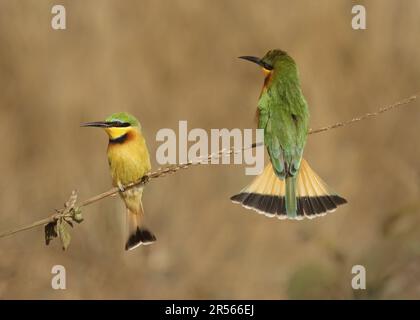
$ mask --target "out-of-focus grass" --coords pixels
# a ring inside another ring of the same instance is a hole
[[[288,297],[296,299],[328,298],[335,299],[351,298],[362,299],[414,299],[420,294],[420,286],[418,282],[420,258],[420,236],[418,232],[420,226],[419,203],[406,206],[391,213],[385,214],[383,218],[379,220],[376,227],[381,233],[375,241],[368,244],[359,257],[351,258],[346,253],[346,248],[335,248],[331,250],[329,259],[316,261],[307,261],[296,269],[289,278]],[[358,264],[364,266],[366,270],[366,290],[351,290],[349,286],[352,277],[351,273],[352,266]],[[323,241],[314,237],[311,241]],[[347,274],[347,281],[342,277]],[[328,249],[328,245],[323,247]]]

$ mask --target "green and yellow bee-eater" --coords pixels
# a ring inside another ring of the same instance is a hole
[[[314,218],[335,210],[338,206],[346,203],[347,201],[332,191],[310,167],[302,157],[309,128],[309,113],[307,103],[302,93],[296,63],[287,53],[281,50],[271,50],[262,58],[244,56],[240,58],[253,62],[261,66],[265,75],[264,84],[259,98],[257,111],[259,128],[264,130],[264,143],[268,151],[270,162],[256,179],[239,193],[231,198],[233,202],[240,203],[247,208],[253,209],[268,216],[276,216],[281,219],[287,218],[292,219]]]
[[[150,159],[146,143],[141,131],[141,126],[138,120],[133,116],[125,112],[112,114],[105,121],[84,123],[82,126],[88,127],[98,127],[103,128],[109,137],[109,142],[107,151],[109,164],[113,185],[120,189],[120,196],[124,200],[127,210],[127,225],[128,233],[125,248],[127,251],[133,249],[140,245],[144,245],[152,243],[157,240],[154,234],[144,227],[143,223],[144,215],[142,201],[143,186],[135,187],[124,191],[124,186],[130,183],[137,181],[147,174],[151,169]]]

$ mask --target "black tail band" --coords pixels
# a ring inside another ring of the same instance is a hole
[[[241,193],[230,197],[233,202],[240,203],[246,207],[254,209],[262,213],[272,216],[277,215],[286,217],[287,215],[285,205],[285,198],[281,196],[266,195],[254,193]],[[317,216],[336,209],[340,205],[347,203],[347,200],[337,195],[325,195],[313,197],[309,196],[297,197],[297,213],[298,217],[302,217],[306,216],[310,218]]]
[[[145,245],[150,244],[156,241],[156,237],[155,236],[152,232],[147,229],[141,228],[137,228],[135,233],[132,233],[126,243],[125,248],[126,250],[130,250],[135,248],[140,245]]]

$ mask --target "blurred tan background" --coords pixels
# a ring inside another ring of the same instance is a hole
[[[108,189],[111,183],[106,157],[107,137],[99,130],[80,128],[80,122],[102,120],[110,113],[126,110],[136,115],[142,123],[155,168],[156,132],[161,128],[178,129],[178,120],[188,120],[189,128],[253,128],[257,98],[263,81],[261,73],[255,66],[237,59],[239,55],[262,55],[269,49],[280,48],[289,52],[299,65],[303,89],[311,109],[311,127],[315,128],[371,111],[420,91],[419,1],[278,1],[231,0],[227,1],[122,1],[84,0],[59,1],[67,10],[67,31],[56,31],[51,28],[51,8],[56,1],[23,0],[0,0],[0,133],[2,148],[0,160],[0,231],[43,218],[62,205],[75,187],[81,200]],[[305,156],[320,175],[341,194],[349,200],[349,204],[326,217],[310,221],[294,222],[265,218],[230,202],[228,198],[244,187],[252,178],[244,175],[244,166],[209,166],[195,167],[150,183],[143,196],[148,225],[157,235],[158,243],[126,253],[124,249],[124,208],[119,198],[109,198],[83,209],[85,221],[72,230],[72,242],[68,251],[63,252],[57,239],[46,248],[41,227],[0,240],[0,298],[85,299],[212,298],[257,299],[317,298],[420,298],[420,149],[418,145],[419,101],[399,110],[351,126],[309,137]],[[351,28],[351,6],[356,3],[367,5],[367,30],[357,32]],[[357,264],[365,265],[367,272],[367,291],[353,291],[351,287],[351,267]],[[51,267],[57,264],[65,265],[67,273],[67,290],[51,290]]]

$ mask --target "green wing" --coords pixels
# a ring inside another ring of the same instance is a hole
[[[309,115],[307,105],[303,95],[301,93],[294,97],[287,96],[283,97],[278,96],[262,95],[259,102],[259,128],[264,129],[264,141],[268,151],[272,164],[277,176],[282,179],[288,176],[295,176],[299,169],[303,151],[306,141],[308,130]]]

